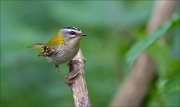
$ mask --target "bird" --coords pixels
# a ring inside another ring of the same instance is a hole
[[[28,48],[39,48],[40,50],[38,56],[42,56],[43,57],[49,62],[55,64],[55,67],[58,68],[59,68],[59,65],[70,62],[75,56],[78,52],[79,50],[80,40],[82,36],[87,36],[87,34],[81,33],[83,32],[79,29],[75,27],[65,27],[61,29],[60,29],[57,34],[50,39],[47,43],[36,43],[32,45],[28,46]]]

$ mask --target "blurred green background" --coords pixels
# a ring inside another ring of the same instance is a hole
[[[1,58],[1,105],[6,106],[74,106],[71,90],[69,88],[61,79],[53,64],[48,63],[45,59],[37,56],[38,50],[27,49],[27,46],[39,42],[47,42],[60,28],[68,26],[74,26],[80,29],[89,36],[82,38],[81,43],[81,48],[83,53],[87,60],[85,67],[85,72],[88,90],[92,105],[99,106],[106,106],[109,104],[122,82],[129,72],[131,68],[125,61],[125,56],[129,49],[137,42],[146,36],[146,27],[151,15],[154,1],[131,0],[123,1],[70,1],[69,2],[63,1],[17,1],[1,1]],[[180,65],[180,43],[179,29],[176,29],[169,33],[174,36],[166,36],[167,40],[166,42],[161,41],[148,48],[146,51],[153,55],[156,60],[158,68],[158,75],[153,87],[149,92],[145,106],[149,107],[156,106],[168,106],[173,104],[177,104],[178,96],[180,88],[178,82],[180,81],[179,77]],[[65,63],[61,68],[64,75],[67,74],[68,68]]]

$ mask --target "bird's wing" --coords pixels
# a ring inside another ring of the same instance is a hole
[[[51,38],[46,44],[38,43],[32,45],[27,48],[39,48],[42,50],[39,52],[39,56],[49,56],[53,55],[57,53],[55,49],[53,48],[59,45],[64,45],[64,38],[59,31],[58,34]]]

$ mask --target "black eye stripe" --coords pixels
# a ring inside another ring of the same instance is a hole
[[[70,31],[71,36],[72,35],[75,35],[77,33],[73,31]]]

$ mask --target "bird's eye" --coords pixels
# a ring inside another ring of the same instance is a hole
[[[70,31],[71,36],[72,35],[73,35],[77,34],[73,31]]]

